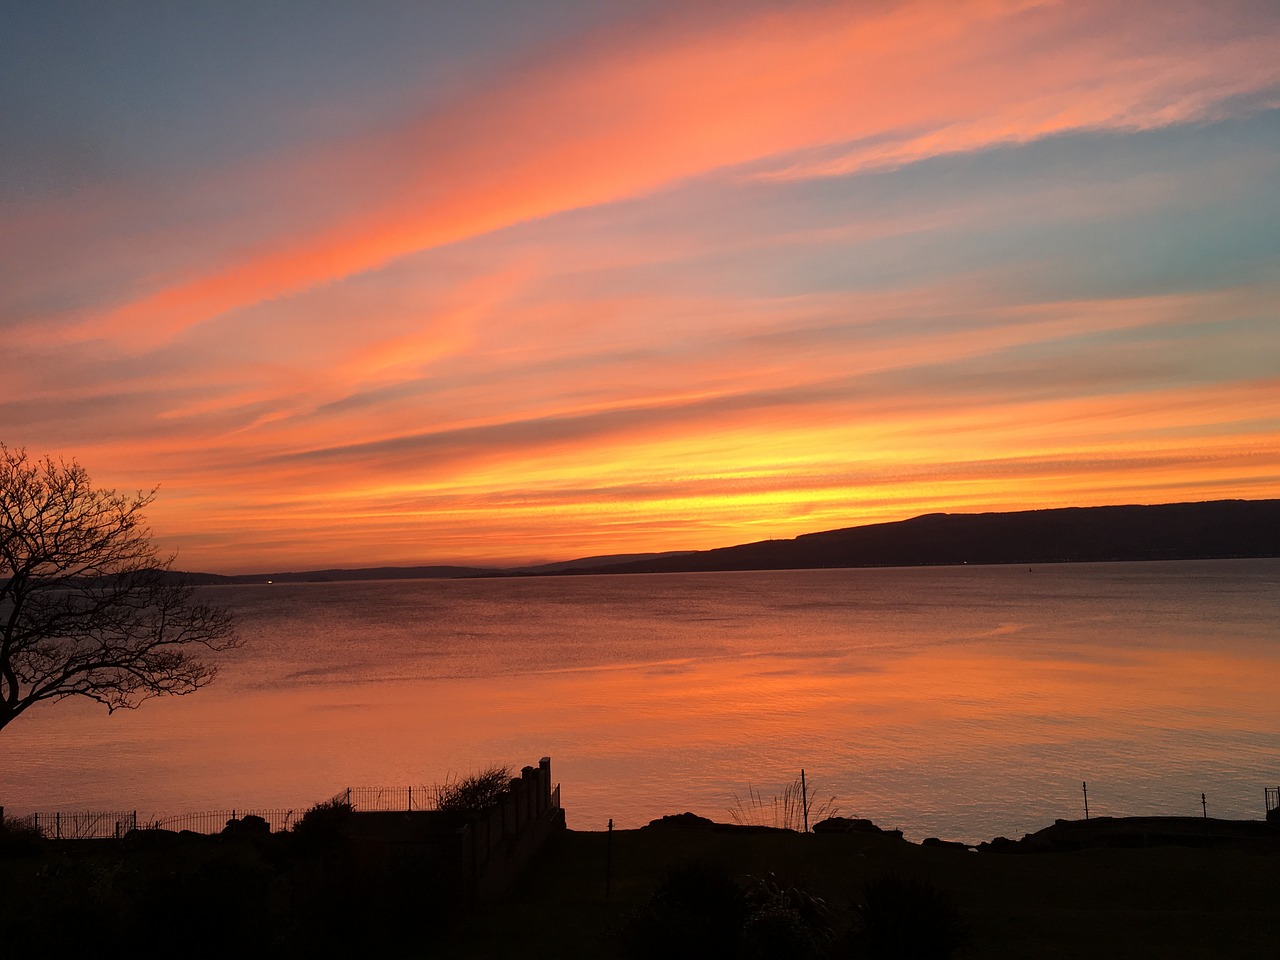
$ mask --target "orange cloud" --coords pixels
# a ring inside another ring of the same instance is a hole
[[[911,2],[891,6],[823,4],[653,29],[638,37],[590,36],[559,60],[530,68],[376,143],[359,142],[328,157],[297,157],[297,162],[383,178],[386,187],[367,209],[270,244],[210,273],[194,274],[82,321],[75,335],[151,344],[210,319],[382,266],[400,257],[553,213],[633,197],[685,178],[822,146],[878,138],[883,141],[819,163],[784,163],[772,176],[828,175],[1079,128],[1152,126],[1195,118],[1223,99],[1280,81],[1272,34],[1222,35],[1214,11],[1181,10],[1176,32],[1144,5]]]

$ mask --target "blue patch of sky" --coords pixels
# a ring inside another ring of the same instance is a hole
[[[660,289],[671,293],[730,292],[747,297],[905,286],[955,274],[998,269],[1029,299],[1164,293],[1248,282],[1272,273],[1280,251],[1280,193],[1269,188],[1280,165],[1280,112],[1263,112],[1247,118],[1126,133],[1079,132],[1027,144],[938,157],[889,171],[794,182],[747,182],[734,178],[704,178],[646,198],[564,214],[470,242],[466,247],[512,249],[537,243],[550,252],[645,241],[668,253],[596,269],[589,258],[559,265],[567,274],[581,269],[583,293],[595,287],[601,294]],[[826,231],[882,222],[891,233],[843,239]],[[1173,187],[1146,195],[1143,186],[1162,178]],[[900,219],[908,231],[894,235],[891,226]],[[1130,184],[1136,203],[1126,204]]]
[[[525,51],[596,23],[608,11],[588,0],[542,0],[536,5],[510,0],[470,0],[466,3],[394,2],[355,5],[337,0],[199,3],[117,2],[97,4],[44,0],[38,3],[7,4],[0,39],[0,126],[6,133],[0,172],[9,189],[40,193],[116,176],[136,177],[176,168],[204,168],[291,144],[354,134],[439,102]]]

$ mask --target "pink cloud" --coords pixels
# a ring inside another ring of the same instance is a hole
[[[1258,32],[1223,33],[1219,10],[1141,5],[916,2],[890,6],[822,4],[684,24],[677,20],[637,36],[584,37],[580,48],[553,62],[538,63],[386,137],[295,158],[298,166],[358,176],[368,203],[294,235],[283,234],[206,272],[196,270],[115,307],[81,319],[75,335],[151,344],[218,316],[385,265],[405,255],[562,211],[641,195],[682,179],[819,146],[879,138],[878,143],[817,164],[786,164],[774,176],[830,175],[1081,128],[1131,128],[1191,120],[1226,98],[1280,83],[1274,22]],[[337,185],[321,181],[318,197]]]

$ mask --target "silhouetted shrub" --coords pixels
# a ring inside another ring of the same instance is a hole
[[[187,854],[127,863],[116,879],[121,899],[119,917],[125,927],[145,936],[149,943],[164,944],[183,956],[216,958],[268,956],[278,919],[273,913],[273,873],[263,862],[231,854],[207,854],[192,847]]]
[[[87,960],[105,955],[102,931],[120,928],[119,909],[123,901],[116,895],[112,867],[87,860],[62,856],[48,856],[23,862],[20,874],[7,874],[0,903],[0,951],[5,957],[80,958]]]
[[[308,846],[331,844],[343,835],[353,811],[352,804],[342,799],[335,798],[330,800],[320,802],[308,809],[292,828],[292,833]]]
[[[0,856],[21,856],[31,854],[38,850],[43,838],[39,831],[31,820],[8,818],[0,822]]]
[[[734,793],[734,805],[729,808],[729,813],[735,823],[746,826],[765,826],[802,832],[807,824],[817,823],[832,817],[839,812],[835,795],[818,801],[813,783],[808,781],[806,797],[806,786],[799,777],[786,785],[781,793],[766,798],[749,785],[746,801]],[[808,807],[806,819],[806,798]]]
[[[432,939],[446,932],[458,908],[456,876],[440,860],[392,845],[373,842],[338,844],[318,855],[298,862],[290,874],[293,941],[299,957],[363,956],[380,952],[390,956],[431,956]]]
[[[852,956],[875,960],[947,960],[957,956],[969,943],[967,928],[951,897],[930,882],[885,875],[868,883],[855,910],[855,922],[850,940]]]
[[[669,958],[673,960],[726,960],[737,957],[743,924],[751,911],[742,884],[723,868],[699,862],[671,867],[655,889],[642,909],[631,919],[624,934],[623,953],[629,958]]]
[[[460,779],[448,781],[436,789],[436,806],[438,810],[459,813],[472,813],[485,810],[497,804],[509,787],[512,778],[509,768],[505,766],[496,766]]]
[[[825,902],[798,885],[781,882],[774,874],[752,881],[745,892],[750,911],[742,931],[740,956],[747,960],[770,960],[775,957],[790,960],[819,960],[826,956],[834,938],[829,911]]]

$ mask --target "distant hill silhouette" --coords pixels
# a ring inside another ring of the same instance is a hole
[[[485,576],[495,572],[494,568],[486,568],[444,565],[341,569],[237,575],[222,575],[206,573],[174,573],[173,577],[178,577],[194,585],[236,585],[274,583],[301,583],[408,579],[437,579]]]
[[[723,548],[597,567],[584,573],[642,573],[878,566],[894,566],[1274,557],[1280,556],[1280,500],[1251,501],[1231,500],[1146,506],[1113,506],[973,514],[929,514],[906,520],[807,534],[788,540],[770,540]]]
[[[1213,502],[1050,509],[1003,513],[959,514],[934,513],[906,520],[807,534],[788,540],[769,540],[710,550],[600,556],[532,566],[501,569],[444,565],[323,570],[227,576],[202,573],[171,574],[197,585],[325,582],[371,580],[714,571],[840,567],[1280,557],[1280,500],[1226,500]]]
[[[669,552],[595,556],[513,569],[505,572],[534,575],[568,572],[593,572],[602,567],[610,567],[625,563],[642,562],[686,555],[693,551],[671,551]]]

